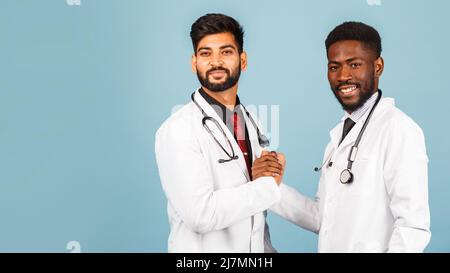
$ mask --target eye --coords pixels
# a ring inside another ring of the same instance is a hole
[[[198,54],[202,57],[206,57],[210,56],[210,52],[208,51],[202,51]]]
[[[354,63],[350,64],[351,68],[357,68],[361,66],[361,63]]]
[[[226,50],[222,51],[222,54],[225,55],[232,55],[233,53],[233,51],[231,50]]]
[[[330,72],[336,72],[338,68],[337,66],[329,66],[328,68]]]

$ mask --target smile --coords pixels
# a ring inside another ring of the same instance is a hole
[[[340,93],[344,94],[345,95],[351,95],[359,88],[355,85],[351,85],[349,86],[344,86],[339,88]]]

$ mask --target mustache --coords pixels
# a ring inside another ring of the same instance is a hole
[[[355,82],[350,81],[346,81],[346,82],[339,83],[339,84],[335,86],[335,90],[339,90],[342,86],[349,85],[355,85],[356,87],[360,87],[360,84],[359,84]]]
[[[226,75],[230,75],[230,71],[227,69],[223,67],[214,67],[206,71],[206,76],[210,76],[208,75],[211,74],[213,72],[218,71],[222,71],[226,73],[228,74]]]

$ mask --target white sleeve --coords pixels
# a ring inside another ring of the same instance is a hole
[[[197,139],[187,121],[177,120],[166,124],[156,133],[155,150],[157,163],[163,188],[169,202],[187,225],[194,231],[200,233],[223,229],[241,220],[266,210],[280,199],[280,192],[274,179],[270,177],[264,177],[237,187],[215,190],[212,175]]]
[[[319,232],[320,225],[319,208],[319,204],[318,197],[315,201],[303,195],[293,188],[283,183],[279,186],[281,195],[280,202],[270,207],[272,211],[289,221],[303,228],[311,231],[315,233]]]
[[[413,121],[408,118],[402,118],[392,123],[386,151],[384,170],[384,177],[387,190],[390,197],[390,208],[395,221],[388,249],[389,252],[422,252],[427,245],[431,237],[430,228],[430,217],[428,201],[428,179],[427,168],[428,158],[426,154],[425,142],[423,132]]]

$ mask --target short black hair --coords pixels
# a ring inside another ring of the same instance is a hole
[[[345,22],[338,26],[333,29],[329,34],[326,39],[325,44],[327,52],[330,46],[337,42],[345,40],[354,40],[359,41],[363,43],[370,49],[375,53],[376,58],[380,57],[382,49],[381,42],[381,38],[377,30],[370,26],[360,22],[355,22],[351,21],[349,22]]]
[[[196,52],[198,44],[204,37],[208,35],[221,33],[228,32],[234,35],[235,40],[238,45],[238,49],[239,53],[243,53],[243,43],[244,31],[241,25],[233,18],[229,16],[223,14],[215,13],[210,13],[212,14],[207,14],[199,18],[192,24],[190,34],[191,39],[193,44],[194,52]]]

